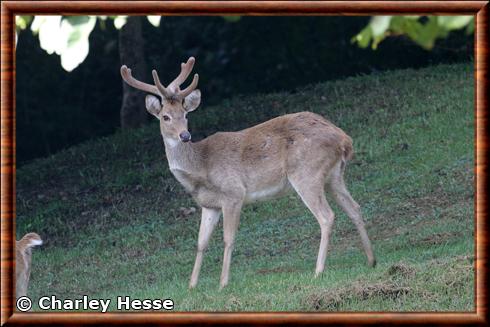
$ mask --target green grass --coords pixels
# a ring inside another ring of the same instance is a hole
[[[199,212],[185,216],[179,208],[196,206],[169,172],[157,124],[88,142],[23,166],[17,170],[17,238],[30,231],[37,231],[47,243],[34,251],[29,295],[34,299],[53,294],[61,298],[114,298],[127,295],[133,298],[172,298],[178,311],[474,311],[474,214],[473,159],[474,129],[472,64],[437,66],[419,70],[395,71],[308,86],[293,92],[233,98],[215,107],[203,107],[188,116],[195,133],[208,134],[218,130],[237,130],[284,113],[307,110],[322,114],[353,137],[356,156],[347,167],[346,178],[349,189],[361,207],[378,260],[377,268],[368,268],[353,223],[334,205],[336,219],[326,270],[320,278],[313,279],[320,232],[316,221],[294,193],[282,199],[246,206],[243,212],[232,261],[230,285],[222,291],[218,291],[223,249],[221,226],[217,228],[205,256],[198,288],[190,292],[187,287],[195,255],[199,225]]]

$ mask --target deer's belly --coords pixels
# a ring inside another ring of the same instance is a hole
[[[245,202],[248,203],[266,200],[282,196],[287,193],[291,190],[291,186],[287,179],[285,179],[275,184],[264,186],[251,190],[246,193]]]
[[[172,172],[177,179],[192,196],[200,206],[213,208],[214,207],[220,207],[223,205],[222,200],[230,197],[233,193],[228,185],[226,192],[222,188],[196,176],[192,176],[185,172],[177,169],[172,169]],[[292,188],[286,177],[278,180],[263,180],[260,182],[256,181],[249,184],[245,195],[244,202],[248,203],[266,200],[282,196],[289,192]],[[239,192],[237,192],[236,197],[240,197]]]

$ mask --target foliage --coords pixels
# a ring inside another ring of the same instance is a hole
[[[70,72],[85,60],[89,52],[89,37],[95,26],[98,17],[102,21],[107,20],[107,16],[34,16],[34,20],[32,16],[16,16],[16,23],[17,31],[27,29],[28,25],[32,21],[30,28],[33,33],[38,35],[41,48],[49,54],[55,53],[60,56],[61,65],[66,71]],[[126,22],[127,16],[108,16],[114,21],[114,26],[118,29],[122,28]],[[147,16],[148,21],[154,26],[159,27],[161,16]]]
[[[55,53],[61,57],[61,65],[67,71],[73,71],[86,57],[89,50],[89,36],[95,26],[96,16],[34,16],[16,16],[16,26],[18,30],[26,29],[32,20],[31,31],[39,35],[40,45],[48,54]],[[446,37],[450,31],[456,30],[466,27],[467,33],[472,33],[474,29],[474,20],[472,16],[373,16],[368,25],[352,38],[352,42],[356,42],[359,46],[364,48],[371,44],[372,49],[376,49],[379,43],[388,36],[401,35],[406,35],[425,49],[429,50],[433,48],[436,39]],[[115,28],[120,29],[125,25],[128,16],[109,16],[113,20]],[[148,20],[153,26],[158,27],[162,16],[147,16]],[[234,23],[240,20],[242,16],[223,16],[223,20]],[[99,16],[99,20],[106,20],[107,16]]]
[[[38,34],[41,48],[49,54],[55,53],[60,56],[62,67],[69,72],[76,68],[79,64],[83,62],[87,56],[89,51],[89,37],[95,25],[97,18],[104,21],[108,18],[112,19],[116,29],[120,29],[125,25],[128,16],[121,16],[33,16],[16,16],[16,32],[27,28],[32,21],[31,30],[34,34]],[[148,15],[147,18],[150,24],[155,27],[159,27],[162,16]],[[222,16],[226,21],[233,22],[240,20],[240,16]]]
[[[55,295],[61,298],[78,298],[85,294],[92,298],[111,298],[124,294],[136,298],[172,298],[177,311],[290,311],[474,311],[474,156],[473,75],[471,63],[379,73],[310,85],[294,91],[239,97],[199,109],[188,116],[194,131],[236,130],[287,112],[309,110],[322,114],[353,137],[356,155],[346,168],[346,180],[353,197],[360,203],[368,231],[379,259],[376,269],[366,267],[358,235],[351,221],[335,206],[336,220],[325,272],[321,278],[313,279],[320,234],[318,224],[296,195],[247,206],[243,212],[232,262],[230,286],[219,293],[218,283],[223,253],[222,226],[218,226],[205,257],[198,288],[190,292],[187,286],[195,255],[199,225],[199,213],[184,214],[180,208],[196,206],[168,170],[157,123],[132,131],[124,131],[70,148],[47,158],[36,160],[18,169],[16,189],[16,230],[18,238],[28,231],[38,231],[47,243],[33,252],[33,264],[29,294],[35,304],[41,295]]]
[[[381,41],[390,36],[395,36],[406,35],[413,41],[425,49],[430,50],[434,47],[435,41],[440,38],[446,38],[451,31],[466,28],[466,34],[473,33],[474,27],[474,20],[473,16],[373,16],[368,25],[352,38],[352,42],[356,42],[360,47],[365,48],[370,44],[372,49],[376,49]]]

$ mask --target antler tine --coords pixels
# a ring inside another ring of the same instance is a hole
[[[179,75],[166,87],[177,92],[180,86],[187,78],[190,74],[193,68],[195,62],[195,58],[194,57],[190,57],[186,63],[182,63],[181,66],[181,71]]]
[[[162,95],[166,98],[170,98],[172,95],[172,94],[169,88],[165,88],[161,83],[160,81],[157,73],[156,70],[152,70],[152,73],[155,85],[156,85],[156,87]]]
[[[199,78],[199,74],[195,74],[192,82],[188,87],[180,92],[179,95],[182,98],[184,98],[190,94],[197,86]]]
[[[162,96],[161,92],[159,90],[156,86],[139,81],[134,78],[131,73],[131,69],[127,68],[127,66],[123,65],[120,70],[123,80],[129,85],[135,88],[160,96]]]

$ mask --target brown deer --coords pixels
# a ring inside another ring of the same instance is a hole
[[[39,235],[35,233],[28,233],[20,241],[16,241],[16,297],[18,298],[27,295],[27,290],[29,282],[30,277],[31,263],[31,248],[35,246],[41,245],[43,242]]]
[[[197,284],[204,252],[208,245],[209,240],[222,212],[224,233],[224,255],[220,283],[220,289],[228,284],[230,263],[242,206],[247,203],[281,196],[294,189],[318,221],[321,232],[321,240],[317,259],[315,277],[324,270],[329,240],[334,221],[334,214],[325,197],[324,185],[354,223],[361,237],[363,247],[370,266],[374,266],[376,262],[358,205],[352,198],[345,185],[343,177],[346,164],[353,154],[352,139],[339,128],[319,115],[309,112],[302,112],[284,115],[239,132],[220,132],[194,143],[190,142],[191,136],[188,130],[187,114],[199,106],[201,98],[200,90],[196,89],[198,82],[198,74],[194,75],[192,83],[181,91],[180,86],[191,73],[195,60],[192,56],[187,62],[181,64],[181,73],[166,87],[161,84],[157,72],[152,70],[154,84],[147,84],[133,78],[130,69],[123,65],[121,69],[122,78],[133,87],[158,96],[146,95],[146,109],[160,120],[160,129],[170,170],[176,178],[203,209],[199,232],[197,253],[189,287],[194,288]]]

